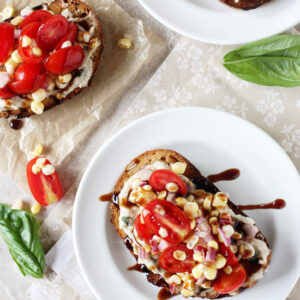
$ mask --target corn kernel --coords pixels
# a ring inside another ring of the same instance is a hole
[[[197,279],[200,279],[203,274],[205,269],[204,265],[200,264],[196,265],[192,270],[192,272],[193,276]]]
[[[232,236],[232,238],[238,240],[242,239],[242,234],[238,232],[234,232]]]
[[[32,41],[33,40],[29,37],[25,35],[22,37],[22,47],[26,47],[30,45]]]
[[[181,175],[182,173],[183,175],[186,169],[187,165],[186,163],[179,162],[177,162],[171,165],[171,169],[174,173],[179,174]]]
[[[168,233],[166,229],[162,227],[159,229],[159,234],[161,238],[164,238],[168,236]]]
[[[180,250],[177,250],[173,252],[173,257],[178,260],[180,261],[184,261],[186,258],[187,257],[185,252]]]
[[[184,297],[190,297],[194,295],[194,291],[189,290],[185,289],[184,289],[182,290],[181,291],[181,295]]]
[[[50,175],[54,173],[55,171],[55,167],[53,165],[49,164],[48,164],[46,165],[42,168],[42,171],[45,176],[46,175]]]
[[[118,41],[117,43],[118,47],[126,49],[130,49],[131,45],[131,44],[130,40],[123,38],[119,40]]]
[[[227,266],[224,268],[224,272],[228,275],[230,275],[232,272],[232,267],[231,266]]]
[[[95,38],[92,38],[90,42],[90,47],[91,49],[95,49],[101,45],[99,44],[101,44],[99,40]]]
[[[40,156],[42,154],[43,150],[43,145],[41,144],[37,144],[34,149],[32,153],[33,153],[34,156]]]
[[[211,210],[211,206],[212,198],[213,197],[210,193],[209,195],[205,197],[203,204],[204,209],[208,210],[209,211]]]
[[[214,263],[214,267],[217,269],[221,269],[225,266],[227,261],[225,257],[223,255],[219,254],[217,254],[216,259]]]
[[[32,169],[33,174],[38,174],[41,170],[41,169],[37,164],[33,164]]]
[[[196,218],[200,216],[201,215],[201,211],[200,211],[197,203],[195,202],[187,202],[184,206],[184,212],[186,216],[190,219]]]
[[[212,240],[211,239],[208,243],[208,247],[212,248],[216,250],[220,249],[219,248],[218,243],[216,241]]]
[[[16,17],[10,21],[11,24],[15,26],[17,26],[25,19],[23,17],[19,16]]]
[[[200,252],[195,252],[193,255],[193,259],[198,262],[203,263],[205,259],[204,254]]]
[[[6,70],[9,74],[13,74],[18,64],[11,58],[4,64],[4,65],[6,69]]]
[[[211,225],[212,231],[212,232],[215,236],[216,235],[220,232],[218,231],[219,225],[213,224]]]
[[[248,259],[254,256],[255,254],[255,250],[253,246],[250,243],[244,242],[240,245],[239,252],[242,255],[243,259]]]
[[[213,268],[209,267],[206,267],[205,272],[204,270],[204,275],[206,278],[206,279],[210,280],[214,280],[216,278],[217,274],[217,270]]]
[[[229,225],[224,225],[222,228],[223,231],[226,237],[229,238],[233,235],[234,231],[234,230],[233,226]]]
[[[207,289],[211,288],[211,281],[206,281],[200,285],[202,288]]]
[[[190,221],[190,225],[191,229],[194,229],[196,227],[196,223],[195,219],[193,219]]]
[[[72,45],[71,41],[66,41],[62,44],[61,48],[66,48],[72,46]]]
[[[173,283],[177,285],[180,285],[182,281],[181,282],[181,278],[177,275],[173,275],[168,279],[168,283],[170,284]]]
[[[40,57],[42,54],[42,50],[38,47],[33,47],[32,50],[33,54],[38,57]]]
[[[39,203],[34,204],[31,208],[31,210],[32,214],[36,215],[37,214],[40,212],[41,207]]]
[[[186,245],[188,249],[193,249],[196,245],[199,240],[199,237],[195,235],[193,235],[188,238],[183,241],[186,242]]]
[[[42,157],[38,158],[36,161],[36,165],[40,167],[40,168],[44,168],[43,167],[46,161],[46,159]]]
[[[211,211],[210,215],[216,217],[220,216],[219,215],[219,211],[215,209],[216,210]]]
[[[175,193],[178,191],[178,187],[177,184],[176,184],[172,182],[166,184],[166,189],[168,192]]]
[[[161,199],[165,199],[167,195],[167,192],[164,190],[162,191],[157,194],[157,198],[163,200]]]
[[[89,43],[89,42],[91,38],[91,34],[88,32],[84,32],[83,36],[83,40],[85,43]]]
[[[195,201],[195,199],[194,195],[189,195],[187,198],[188,201],[191,202]]]
[[[4,21],[5,20],[11,18],[14,14],[14,8],[10,6],[7,7],[3,9],[5,10],[2,11],[2,16]]]
[[[12,52],[11,58],[17,63],[18,63],[18,64],[23,62],[23,60],[20,55],[18,51],[19,50],[16,50]]]
[[[55,85],[60,89],[65,89],[63,88],[67,87],[68,83],[61,83],[59,79],[56,79],[55,81]],[[57,97],[59,100],[60,95],[63,95],[61,94],[57,94],[56,98]]]
[[[184,207],[187,202],[187,199],[183,197],[177,197],[175,201],[177,206],[178,206],[182,208]]]
[[[218,192],[218,193],[215,194],[212,202],[212,205],[217,208],[224,208],[226,206],[228,199],[227,195],[223,193]]]
[[[24,201],[20,200],[16,202],[12,205],[12,207],[11,208],[15,210],[22,210],[23,208],[23,202]]]
[[[64,75],[59,75],[58,78],[60,82],[66,84],[64,83],[69,83],[71,81],[72,77],[72,75],[70,74],[66,74]]]
[[[213,224],[217,225],[218,223],[218,219],[215,217],[211,217],[209,220],[209,224]]]
[[[151,191],[152,190],[152,186],[150,185],[146,185],[142,187],[145,191]]]
[[[239,248],[235,245],[230,245],[230,248],[233,253],[237,253],[238,249]]]
[[[35,102],[39,102],[43,101],[46,97],[47,95],[45,90],[41,88],[40,88],[33,93],[32,94],[32,98]]]
[[[32,112],[34,112],[36,114],[42,114],[44,110],[44,104],[41,102],[36,102],[34,100],[31,104],[31,108]]]
[[[194,281],[193,279],[189,279],[184,282],[183,287],[184,289],[193,290],[194,286]]]

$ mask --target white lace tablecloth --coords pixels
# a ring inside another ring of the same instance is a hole
[[[91,158],[107,138],[123,126],[142,116],[158,110],[174,107],[191,105],[206,106],[227,111],[247,119],[256,124],[276,139],[288,153],[300,171],[300,88],[289,89],[266,87],[262,87],[244,82],[230,75],[221,65],[222,57],[231,47],[210,45],[183,38],[162,26],[146,13],[135,0],[117,0],[133,17],[140,18],[166,41],[169,45],[169,49],[156,57],[148,67],[142,70],[133,84],[129,85],[118,105],[109,111],[97,127],[91,133],[63,162],[60,168],[66,174],[71,174],[74,182],[67,192],[64,199],[55,205],[49,214],[40,213],[39,219],[42,223],[41,230],[42,241],[47,253],[46,257],[47,267],[44,280],[40,280],[22,276],[12,261],[6,259],[8,250],[0,239],[0,264],[1,268],[0,287],[0,299],[56,300],[95,299],[84,281],[77,264],[72,243],[72,209],[77,187],[84,171]],[[15,182],[4,174],[0,172],[0,184],[2,195],[1,202],[12,203],[18,199],[25,199],[29,197],[26,193],[15,188]],[[289,300],[300,299],[300,282],[290,295]]]

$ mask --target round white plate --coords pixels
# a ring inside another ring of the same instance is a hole
[[[274,140],[261,130],[247,121],[223,112],[199,107],[190,107],[159,112],[139,119],[116,134],[100,149],[92,160],[83,177],[76,196],[73,219],[74,244],[79,264],[84,275],[94,293],[99,299],[108,300],[156,300],[159,289],[147,282],[144,274],[127,271],[126,268],[134,264],[134,259],[116,234],[109,221],[110,215],[107,203],[101,203],[97,197],[112,190],[117,179],[127,164],[136,156],[147,150],[158,148],[174,149],[189,159],[203,174],[207,175],[235,167],[241,169],[241,175],[236,181],[217,183],[221,190],[229,193],[233,202],[240,204],[265,203],[280,197],[287,201],[287,208],[278,211],[274,210],[254,211],[249,212],[268,239],[273,252],[270,268],[267,274],[254,288],[247,290],[234,299],[247,300],[283,300],[289,293],[300,274],[299,235],[300,187],[299,176],[293,164],[285,153]]]
[[[272,0],[256,9],[245,11],[232,8],[222,3],[218,0],[139,0],[142,6],[160,22],[177,32],[190,38],[206,42],[218,44],[237,44],[249,42],[283,32],[300,22],[300,0]]]

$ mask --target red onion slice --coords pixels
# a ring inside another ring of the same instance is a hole
[[[216,249],[215,249],[211,247],[209,247],[207,252],[205,260],[208,261],[215,261],[216,259]]]
[[[196,285],[200,285],[206,281],[206,279],[204,275],[202,275],[195,283]]]
[[[170,244],[164,240],[162,239],[158,245],[158,248],[160,252],[162,252],[167,248],[171,246],[171,244]]]
[[[218,228],[218,231],[223,240],[225,245],[228,247],[229,247],[231,243],[231,239],[226,237],[225,234],[221,228]]]
[[[174,294],[176,287],[177,286],[173,283],[169,285],[170,287],[170,291],[172,295]]]
[[[143,247],[140,247],[139,250],[139,258],[142,259],[147,259],[148,257],[148,255],[146,251]]]
[[[174,199],[176,195],[175,193],[168,193],[166,200],[172,202]]]

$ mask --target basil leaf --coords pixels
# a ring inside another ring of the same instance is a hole
[[[225,55],[223,64],[225,68],[238,77],[244,80],[262,85],[275,86],[294,87],[300,85],[300,36],[292,35],[279,35],[261,40],[245,45],[234,50]]]
[[[129,226],[130,223],[131,225],[131,218],[129,217],[122,217],[122,221],[127,225],[125,226]]]
[[[45,258],[44,251],[41,245],[38,233],[38,226],[33,215],[23,210],[14,210],[6,205],[0,204],[0,234],[6,243],[13,259],[16,263],[24,276],[29,275],[36,278],[42,278],[45,266]]]

